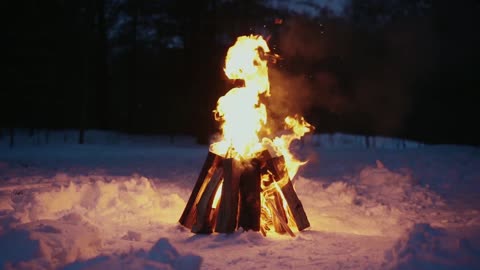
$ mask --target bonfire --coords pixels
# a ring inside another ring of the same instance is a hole
[[[242,81],[244,85],[232,89],[219,99],[213,117],[220,123],[221,136],[211,144],[207,157],[179,222],[195,233],[232,233],[238,229],[259,231],[265,236],[270,232],[295,235],[295,231],[301,231],[311,226],[301,203],[294,189],[292,181],[300,168],[306,161],[298,161],[290,151],[290,144],[295,140],[300,139],[314,128],[300,116],[289,116],[284,119],[284,129],[279,136],[273,132],[268,118],[266,105],[262,101],[271,96],[268,69],[269,60],[279,57],[272,53],[262,36],[251,35],[238,37],[236,43],[228,50],[225,63],[225,73],[229,79]]]

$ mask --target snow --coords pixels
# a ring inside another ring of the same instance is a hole
[[[472,245],[472,241],[464,237],[471,236],[464,232],[459,236],[457,231],[443,228],[437,228],[425,223],[420,223],[414,225],[407,235],[400,238],[393,248],[385,253],[387,260],[382,267],[389,268],[406,269],[479,269],[480,265],[478,258],[480,255],[480,250]],[[479,238],[477,233],[475,237]]]
[[[302,1],[285,1],[272,0],[264,2],[269,6],[279,9],[285,9],[296,12],[302,14],[306,14],[311,16],[315,16],[319,14],[319,8],[324,7],[328,8],[337,16],[341,15],[348,3],[348,1],[342,0],[337,0],[333,1],[331,0],[326,0]]]
[[[86,144],[78,145],[75,131],[37,132],[31,136],[25,131],[17,130],[14,147],[9,147],[9,137],[0,138],[0,268],[13,269],[270,269],[478,269],[480,265],[480,152],[478,148],[463,146],[431,145],[391,138],[371,137],[367,146],[364,136],[337,134],[310,136],[296,146],[297,154],[310,160],[294,180],[295,188],[312,226],[294,237],[272,234],[267,237],[252,231],[229,234],[196,235],[177,224],[208,151],[208,146],[196,145],[191,137],[140,136],[98,131],[86,131]]]

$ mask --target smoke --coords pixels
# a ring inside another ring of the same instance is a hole
[[[267,104],[269,119],[272,119],[274,123],[283,123],[283,119],[288,115],[303,114],[304,110],[311,105],[309,97],[311,92],[310,85],[303,76],[294,76],[276,69],[271,68],[269,71],[269,75],[271,84],[271,96],[265,101]]]
[[[400,133],[406,124],[406,119],[412,111],[415,94],[414,89],[431,68],[431,31],[429,23],[425,20],[404,22],[390,25],[376,31],[354,28],[351,22],[341,18],[326,19],[323,23],[299,17],[294,17],[285,23],[277,41],[280,54],[283,58],[282,66],[274,66],[269,69],[272,88],[272,95],[269,107],[272,114],[280,117],[297,113],[304,114],[314,111],[324,111],[347,123],[335,123],[331,125],[357,127],[358,131],[379,133],[393,135]],[[322,119],[306,119],[315,122],[322,123]],[[312,117],[323,117],[318,114]]]
[[[287,22],[274,41],[274,46],[279,48],[281,59],[278,63],[269,67],[272,95],[268,101],[269,117],[274,118],[276,123],[283,123],[284,116],[297,114],[308,115],[312,110],[320,108],[325,111],[336,113],[341,113],[344,109],[347,100],[342,91],[341,82],[334,69],[328,68],[328,62],[333,55],[337,55],[339,50],[344,50],[344,46],[332,46],[332,38],[327,38],[327,36],[333,37],[332,33],[341,37],[337,32],[325,32],[325,24],[316,22],[302,17],[295,17]],[[315,119],[307,119],[310,122],[322,122]]]
[[[388,26],[374,36],[364,40],[360,46],[353,48],[353,57],[350,68],[352,72],[351,87],[352,96],[351,105],[354,112],[364,112],[371,120],[371,128],[373,132],[394,135],[403,131],[408,123],[408,117],[413,113],[418,90],[422,82],[430,73],[433,67],[432,40],[430,24],[424,20],[412,21],[401,24]]]

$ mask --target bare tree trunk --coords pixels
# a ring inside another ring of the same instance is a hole
[[[97,110],[99,120],[99,124],[100,128],[109,128],[109,110],[110,106],[109,101],[109,82],[108,59],[108,50],[107,31],[105,13],[105,0],[96,1],[96,11],[98,18],[98,45],[98,54],[97,91],[98,95]]]
[[[189,68],[188,75],[191,83],[187,86],[189,92],[190,102],[196,109],[194,113],[194,122],[191,126],[191,131],[196,137],[198,143],[205,144],[209,144],[209,136],[214,127],[210,111],[214,108],[216,98],[212,98],[212,93],[216,86],[217,73],[216,70],[216,53],[218,52],[215,47],[217,0],[203,0],[201,1],[188,2],[191,8],[185,12],[185,46],[186,64]],[[199,102],[206,105],[202,108],[197,105]]]
[[[130,38],[131,45],[130,50],[128,68],[129,72],[128,73],[128,128],[131,132],[135,127],[135,123],[137,107],[136,82],[137,84],[137,70],[136,72],[137,64],[137,34],[138,18],[139,8],[137,0],[128,0],[128,12],[132,19],[131,23]]]
[[[86,22],[84,30],[85,31],[84,38],[84,83],[82,96],[81,111],[80,121],[79,138],[78,144],[84,144],[85,140],[85,131],[87,124],[87,111],[88,101],[90,82],[90,66],[91,46],[91,34],[93,31],[94,9],[94,5],[93,0],[86,0]]]
[[[9,131],[10,135],[10,148],[13,148],[14,144],[14,129],[12,126]]]

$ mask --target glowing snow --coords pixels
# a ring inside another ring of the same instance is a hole
[[[207,151],[207,147],[144,142],[132,144],[118,138],[112,141],[122,141],[120,145],[30,145],[11,150],[6,142],[0,140],[0,210],[0,265],[20,269],[42,268],[91,269],[115,269],[121,266],[127,269],[197,269],[201,266],[207,269],[240,269],[259,268],[282,269],[332,269],[341,266],[354,269],[375,269],[405,267],[412,269],[422,265],[475,267],[479,264],[478,232],[472,229],[480,227],[477,183],[480,162],[477,149],[457,147],[427,147],[407,149],[396,149],[399,143],[395,141],[385,149],[365,150],[362,137],[337,136],[313,138],[312,143],[321,142],[322,148],[312,149],[317,155],[299,174],[294,185],[313,227],[294,238],[280,236],[266,238],[255,232],[237,232],[230,235],[213,234],[208,236],[194,235],[177,224]],[[449,208],[452,201],[457,203],[454,209]]]

